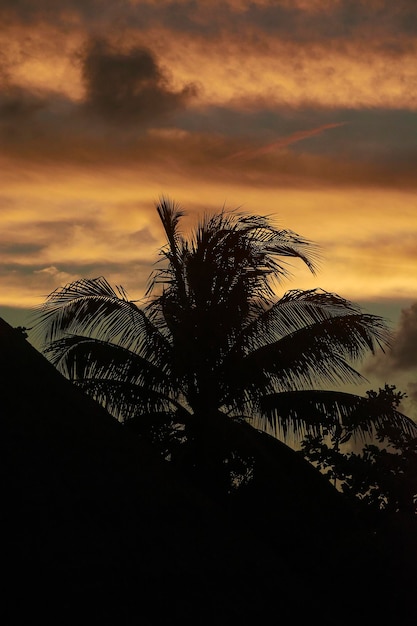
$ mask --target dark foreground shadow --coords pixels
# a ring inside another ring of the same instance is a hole
[[[382,529],[379,533],[370,532],[363,515],[352,509],[312,469],[282,444],[244,428],[230,434],[264,458],[264,468],[255,487],[226,505],[212,499],[159,459],[154,450],[139,438],[133,437],[100,407],[71,386],[22,336],[0,319],[1,434],[2,489],[1,493],[2,581],[1,611],[6,625],[47,624],[145,624],[288,624],[294,621],[340,624],[416,623],[413,592],[416,580],[414,526]]]

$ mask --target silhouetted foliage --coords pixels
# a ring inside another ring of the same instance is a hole
[[[23,326],[19,326],[15,327],[15,330],[21,334],[26,340],[28,337],[29,336],[27,331],[31,329],[28,328]]]
[[[224,210],[204,217],[187,239],[179,229],[183,212],[177,204],[163,197],[156,208],[166,235],[158,269],[151,275],[144,305],[128,299],[123,287],[113,288],[104,277],[78,280],[52,292],[39,312],[38,328],[42,329],[46,354],[61,372],[107,408],[118,419],[151,439],[166,457],[203,481],[214,484],[226,493],[250,481],[253,474],[252,452],[233,447],[225,420],[250,424],[279,436],[322,432],[324,424],[331,428],[353,425],[359,431],[366,431],[371,421],[383,425],[388,419],[410,431],[414,424],[391,406],[371,412],[371,398],[320,390],[321,385],[362,381],[361,374],[352,366],[366,353],[388,345],[390,335],[382,318],[362,312],[359,307],[335,294],[316,289],[288,291],[278,299],[275,291],[290,274],[287,258],[300,259],[314,274],[318,253],[316,246],[293,232],[275,227],[270,218]]]
[[[190,486],[188,479],[168,463],[162,463],[146,440],[131,435],[126,427],[140,424],[140,419],[121,424],[62,376],[22,337],[0,318],[1,430],[0,445],[3,464],[1,532],[3,537],[2,556],[3,624],[22,626],[32,623],[68,625],[76,623],[125,624],[267,624],[275,613],[284,624],[294,622],[294,606],[301,623],[309,623],[312,614],[320,616],[321,624],[340,622],[352,624],[386,623],[415,624],[415,529],[376,535],[362,515],[298,454],[270,435],[257,431],[245,422],[224,418],[220,430],[249,465],[233,456],[237,477],[230,471],[231,484],[237,479],[241,487],[223,505]],[[207,437],[221,447],[226,443],[213,428]],[[374,594],[364,592],[372,585],[384,602],[377,602]],[[269,480],[258,484],[260,470]]]
[[[413,514],[417,513],[417,436],[394,423],[386,423],[374,425],[368,434],[370,440],[357,452],[345,448],[353,442],[355,432],[353,428],[337,429],[330,434],[327,430],[320,436],[307,435],[302,444],[302,452],[305,458],[315,465],[348,496],[359,499],[375,511],[382,511],[386,513],[398,513]],[[368,397],[380,412],[390,407],[397,408],[406,394],[396,390],[395,385],[386,385],[377,392],[372,390],[367,392]]]

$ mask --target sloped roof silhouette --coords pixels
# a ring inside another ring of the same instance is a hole
[[[263,454],[266,474],[275,474],[246,501],[238,502],[233,510],[226,509],[196,490],[159,458],[151,446],[126,430],[100,406],[73,386],[13,328],[0,318],[1,441],[2,475],[2,523],[4,591],[3,605],[8,611],[8,624],[26,624],[30,620],[57,624],[76,623],[147,624],[177,623],[188,624],[265,624],[270,611],[279,609],[279,620],[306,617],[320,609],[323,616],[335,615],[347,580],[356,587],[364,577],[359,568],[367,566],[375,577],[387,555],[367,545],[370,537],[355,513],[314,469],[282,444],[249,428],[235,433]],[[358,614],[360,603],[353,597],[342,610],[350,619]],[[375,578],[382,592],[384,576]],[[362,609],[362,618],[375,612],[368,605],[368,613]],[[350,558],[354,566],[346,568]]]

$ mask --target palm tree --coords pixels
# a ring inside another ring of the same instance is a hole
[[[293,232],[276,228],[270,218],[223,210],[217,214],[204,216],[190,237],[185,238],[179,229],[183,210],[169,199],[162,198],[156,207],[168,242],[161,250],[160,266],[151,276],[144,306],[130,300],[122,287],[113,288],[104,277],[77,280],[51,293],[38,314],[48,357],[61,372],[103,405],[119,420],[153,432],[156,439],[160,439],[166,457],[186,448],[178,445],[185,440],[194,442],[193,466],[197,464],[196,457],[211,454],[231,463],[230,446],[212,453],[225,431],[225,415],[234,423],[245,422],[280,437],[353,424],[359,433],[364,433],[371,425],[388,419],[408,430],[413,429],[413,422],[394,409],[376,410],[370,399],[337,391],[324,391],[322,386],[358,382],[364,380],[353,365],[368,351],[372,352],[389,344],[389,333],[382,318],[362,312],[357,306],[337,295],[320,290],[290,290],[277,300],[276,287],[291,274],[286,258],[300,259],[314,274],[319,253],[316,246]]]

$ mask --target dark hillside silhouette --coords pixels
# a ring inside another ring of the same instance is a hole
[[[67,381],[16,331],[0,319],[2,507],[2,604],[8,625],[33,623],[184,624],[263,624],[271,621],[289,623],[295,616],[302,619],[367,624],[372,616],[403,616],[397,623],[406,624],[412,610],[407,587],[396,584],[410,576],[402,559],[394,561],[395,547],[373,541],[364,522],[314,470],[284,445],[249,428],[232,433],[242,446],[261,451],[270,481],[258,483],[258,489],[230,507],[223,507],[198,491],[161,459],[150,445],[127,431],[98,405]]]

